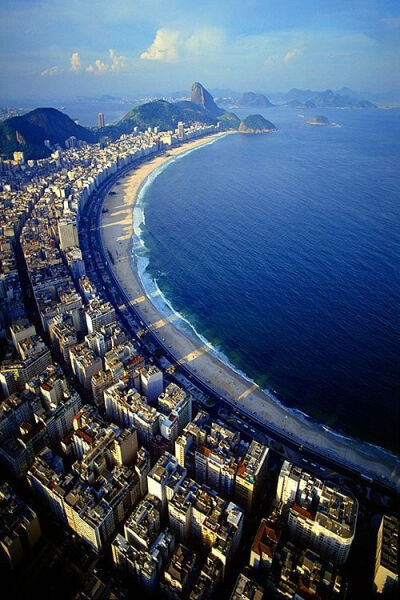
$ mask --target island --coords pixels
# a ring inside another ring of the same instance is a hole
[[[266,119],[260,114],[253,114],[248,116],[243,120],[242,120],[239,126],[239,133],[265,133],[273,131],[276,131],[276,127],[273,123]]]
[[[323,116],[319,115],[321,116],[316,116],[307,121],[308,124],[310,125],[321,126],[325,126],[330,125],[330,123],[327,117]]]

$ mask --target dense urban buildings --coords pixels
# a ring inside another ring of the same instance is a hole
[[[52,147],[51,158],[25,161],[23,153],[16,153],[12,161],[0,161],[0,328],[3,352],[0,367],[0,462],[7,481],[0,483],[0,555],[4,564],[25,574],[34,546],[42,544],[37,560],[52,547],[63,565],[60,572],[81,572],[74,590],[75,598],[126,598],[125,591],[142,596],[204,600],[218,597],[255,600],[271,598],[349,598],[349,573],[361,554],[356,542],[360,505],[348,480],[303,458],[302,448],[284,447],[260,430],[250,429],[246,421],[212,400],[158,350],[146,327],[115,293],[109,262],[87,238],[96,234],[96,219],[101,210],[101,193],[128,170],[179,143],[218,131],[215,127],[198,124],[187,127],[179,121],[176,131],[160,132],[157,128],[122,136],[118,141],[89,145],[71,136],[63,147]],[[368,593],[384,594],[397,586],[398,518],[390,513],[380,515],[374,567],[366,578]],[[105,128],[104,114],[98,113],[98,127]]]

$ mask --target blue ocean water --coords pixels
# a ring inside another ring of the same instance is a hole
[[[173,307],[238,368],[263,387],[277,390],[282,402],[330,428],[389,449],[399,453],[399,383],[400,283],[400,110],[317,110],[300,119],[296,110],[275,107],[263,113],[278,126],[278,133],[257,136],[232,134],[174,161],[147,185],[142,197],[146,217],[143,236],[149,254],[145,257],[146,276],[154,280]],[[305,121],[315,114],[324,114],[341,127],[311,127]]]

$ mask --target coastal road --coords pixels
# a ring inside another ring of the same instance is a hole
[[[115,306],[118,316],[131,336],[137,339],[137,331],[143,322],[143,315],[136,310],[114,274],[107,251],[104,247],[101,234],[101,219],[103,202],[111,189],[122,176],[144,161],[138,161],[127,166],[118,173],[109,178],[89,199],[83,213],[82,248],[88,272],[93,272],[100,283],[102,294]],[[349,464],[335,456],[328,450],[309,445],[306,441],[289,434],[273,423],[266,423],[258,418],[254,413],[230,398],[222,395],[184,364],[180,363],[179,368],[186,378],[202,392],[214,400],[218,408],[223,407],[230,411],[237,411],[244,421],[267,437],[273,439],[294,451],[301,451],[309,460],[316,460],[328,469],[339,471],[346,476],[356,476],[359,481],[366,485],[374,483],[376,488],[383,492],[391,491],[396,488],[396,483],[372,476],[371,473],[361,473],[355,465]],[[160,347],[166,357],[172,364],[176,364],[177,360],[172,351],[155,330],[148,329],[146,339],[156,347]],[[140,349],[146,358],[150,358],[153,354],[143,343]]]

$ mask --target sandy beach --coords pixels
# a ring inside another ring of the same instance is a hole
[[[151,173],[178,155],[205,144],[221,134],[189,142],[141,165],[119,181],[110,192],[104,202],[104,207],[109,211],[102,214],[101,225],[102,242],[113,258],[114,264],[110,265],[124,290],[148,327],[156,333],[174,356],[178,364],[184,364],[204,381],[209,383],[222,396],[228,396],[257,417],[261,421],[274,424],[294,437],[305,441],[307,445],[326,450],[327,455],[338,457],[345,463],[357,465],[360,471],[384,477],[400,486],[399,460],[384,452],[366,445],[361,451],[357,444],[330,433],[286,410],[256,385],[243,378],[220,360],[198,339],[198,343],[174,325],[175,316],[167,317],[163,316],[154,305],[143,289],[131,257],[132,243],[135,233],[135,224],[133,220],[133,209],[142,186]]]

